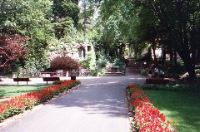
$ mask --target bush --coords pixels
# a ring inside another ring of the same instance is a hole
[[[89,53],[87,59],[80,62],[80,65],[84,68],[90,70],[90,71],[95,69],[96,67],[96,58],[94,53],[90,53],[90,55]]]
[[[172,74],[174,77],[174,75],[178,75],[184,73],[185,72],[185,68],[183,64],[181,62],[177,62],[177,64],[172,64],[174,65],[170,64],[170,62],[167,63],[166,61],[165,68],[163,68],[166,72],[168,74]]]
[[[62,69],[64,70],[77,69],[79,68],[79,63],[70,57],[69,56],[65,56],[61,57],[59,56],[55,58],[51,61],[51,69],[57,70]]]
[[[123,71],[125,68],[125,64],[123,60],[118,58],[114,60],[112,64],[114,67],[118,67],[120,71]]]
[[[105,68],[107,64],[108,60],[104,57],[103,56],[99,58],[96,63],[97,63],[97,67],[100,68]]]
[[[81,67],[83,67],[85,69],[90,69],[90,61],[91,60],[87,59],[80,62]]]

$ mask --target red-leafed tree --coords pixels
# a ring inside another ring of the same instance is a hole
[[[55,58],[51,61],[51,69],[56,70],[61,70],[59,69],[67,70],[78,69],[79,67],[79,63],[70,57],[68,56],[61,56],[63,57],[59,56]]]
[[[6,34],[0,34],[0,69],[5,69],[3,68],[9,67],[12,62],[16,62],[20,60],[24,59],[26,53],[26,49],[23,44],[24,44],[27,39],[27,38],[18,34],[12,34],[14,35]]]

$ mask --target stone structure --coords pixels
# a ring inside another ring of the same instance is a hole
[[[87,59],[90,53],[94,53],[95,52],[94,50],[94,46],[93,48],[92,44],[78,43],[74,44],[67,44],[64,46],[62,47],[64,48],[51,49],[49,53],[50,60],[51,60],[58,56],[69,56],[74,59],[78,61],[84,60]]]

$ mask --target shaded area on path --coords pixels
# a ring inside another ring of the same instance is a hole
[[[0,128],[0,131],[7,132],[56,132],[105,132],[129,132],[129,122],[128,118],[126,105],[125,100],[125,89],[130,82],[143,83],[144,80],[138,76],[124,76],[122,77],[112,77],[90,78],[85,78],[81,79],[82,84],[79,89],[68,94],[58,98],[43,106],[39,109],[31,111],[31,112],[22,118],[9,124],[5,127]]]

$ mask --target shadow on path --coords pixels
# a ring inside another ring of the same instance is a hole
[[[58,99],[53,100],[40,108],[32,111],[25,116],[21,120],[17,120],[3,128],[0,127],[0,131],[7,132],[55,132],[95,132],[129,132],[129,125],[128,114],[125,99],[125,89],[129,83],[143,83],[144,79],[139,76],[124,76],[122,77],[113,77],[91,78],[82,78],[80,79],[82,83],[79,89],[57,98]]]
[[[129,77],[106,77],[99,79],[95,79],[81,80],[82,83],[80,87],[77,91],[72,93],[68,96],[64,96],[58,99],[51,103],[51,105],[55,105],[55,106],[60,108],[69,107],[79,107],[89,114],[104,114],[108,116],[115,117],[123,117],[127,118],[127,112],[125,98],[125,89],[129,83],[133,83],[134,82],[139,83],[143,83],[144,78],[135,78],[131,76]]]

